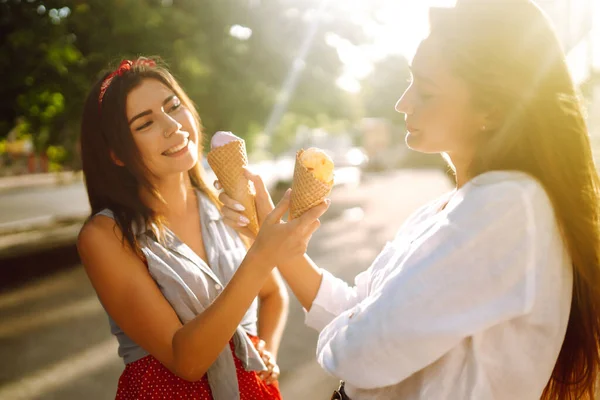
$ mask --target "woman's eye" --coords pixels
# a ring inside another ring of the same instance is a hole
[[[149,121],[144,124],[140,126],[135,130],[139,131],[142,130],[148,127],[152,124],[152,121]]]
[[[422,100],[426,101],[432,98],[433,96],[433,94],[429,93],[419,92],[419,96]]]
[[[172,112],[179,108],[181,105],[181,103],[179,102],[177,102],[172,105],[172,106],[169,110],[169,112]]]

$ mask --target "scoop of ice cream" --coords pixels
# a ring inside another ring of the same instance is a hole
[[[217,131],[213,136],[211,140],[211,149],[212,149],[223,146],[233,141],[239,140],[243,140],[232,133],[233,132]]]
[[[303,152],[300,158],[301,163],[319,180],[325,183],[329,183],[333,180],[334,172],[334,164],[332,160],[323,150],[316,148],[310,148]]]

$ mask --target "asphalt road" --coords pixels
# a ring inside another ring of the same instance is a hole
[[[70,249],[26,262],[38,264],[39,278],[0,292],[0,351],[3,361],[0,365],[0,399],[79,399],[94,400],[114,398],[117,381],[123,366],[116,353],[116,341],[110,334],[106,316],[99,304],[82,267],[78,264]],[[445,175],[437,171],[404,171],[366,176],[360,185],[339,186],[332,195],[332,205],[319,231],[314,235],[308,252],[318,265],[351,282],[356,274],[367,268],[387,240],[391,238],[404,219],[419,206],[450,189],[450,183]],[[326,374],[315,362],[316,332],[303,324],[304,314],[298,302],[292,297],[289,318],[279,357],[282,374],[280,382],[285,400],[328,399],[338,380]],[[60,206],[64,197],[54,198],[45,192],[44,199],[48,207]],[[18,214],[19,204],[11,203],[14,207],[13,212]],[[45,262],[53,269],[43,271]],[[30,198],[23,196],[21,206]]]

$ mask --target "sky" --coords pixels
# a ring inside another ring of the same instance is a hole
[[[373,63],[390,55],[397,54],[403,55],[410,60],[414,54],[419,43],[427,34],[429,29],[428,20],[428,9],[433,6],[440,7],[452,7],[457,0],[386,0],[379,2],[375,20],[365,18],[368,8],[373,6],[373,2],[366,0],[331,0],[331,7],[340,6],[354,20],[360,24],[371,43],[357,46],[333,33],[327,34],[326,39],[327,43],[336,49],[341,60],[344,65],[344,71],[337,81],[338,86],[350,92],[360,92],[360,80],[366,77],[373,70]]]
[[[429,30],[428,13],[429,7],[453,7],[457,0],[320,0],[320,9],[303,16],[316,22],[314,28],[318,25],[319,18],[314,18],[323,11],[327,14],[340,14],[361,26],[368,39],[367,43],[356,45],[333,32],[326,33],[326,42],[336,50],[344,66],[342,74],[337,80],[337,85],[348,92],[356,93],[361,90],[361,81],[372,72],[374,63],[390,55],[401,55],[411,60],[421,40],[427,36]],[[600,0],[538,0],[553,20],[559,36],[564,43],[568,42],[567,37],[578,32],[580,27],[590,26],[585,21],[592,21],[592,31],[577,39],[576,45],[568,49],[567,59],[575,81],[581,82],[588,78],[593,65],[600,69]],[[245,41],[253,33],[250,29],[237,25],[232,27],[231,34]],[[300,62],[304,63],[304,58],[314,36],[314,32],[308,35],[304,45]],[[298,13],[297,8],[289,11]],[[255,3],[261,0],[247,0]],[[304,0],[290,0],[300,2]]]
[[[326,42],[336,49],[340,58],[344,65],[344,71],[337,81],[338,86],[350,92],[360,92],[360,81],[372,71],[373,63],[389,55],[400,54],[411,60],[419,43],[427,34],[429,29],[428,18],[428,8],[433,7],[453,7],[457,0],[330,0],[330,7],[338,7],[360,24],[367,35],[371,40],[371,44],[356,46],[344,39],[332,33],[327,35]],[[588,76],[592,65],[600,69],[600,0],[538,0],[538,4],[542,5],[552,18],[560,37],[576,32],[580,26],[586,26],[585,19],[591,17],[593,31],[580,41],[567,55],[568,64],[576,82],[583,82]],[[375,21],[365,18],[366,12],[377,4]]]

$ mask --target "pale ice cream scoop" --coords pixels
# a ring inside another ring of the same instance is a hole
[[[308,149],[302,153],[300,160],[305,167],[318,179],[324,183],[328,183],[332,181],[334,176],[334,164],[331,158],[322,150],[314,147]]]
[[[233,132],[217,131],[213,136],[211,140],[211,149],[215,149],[216,148],[221,147],[231,142],[239,140],[243,140],[232,133]]]

